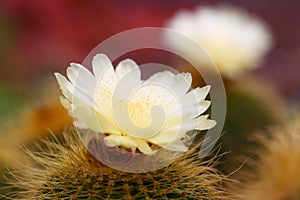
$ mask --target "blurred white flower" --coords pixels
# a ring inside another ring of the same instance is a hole
[[[54,73],[64,96],[60,99],[64,106],[71,114],[75,119],[75,126],[82,129],[89,129],[96,132],[105,134],[104,139],[109,146],[116,146],[134,150],[137,148],[140,152],[147,154],[151,154],[155,152],[152,147],[153,145],[175,151],[185,151],[187,148],[183,140],[189,130],[206,130],[215,126],[216,121],[208,119],[208,115],[201,115],[210,107],[210,101],[204,100],[210,91],[210,86],[190,90],[192,79],[190,74],[186,73],[173,74],[172,72],[165,71],[154,74],[145,81],[141,81],[141,73],[139,68],[133,60],[127,59],[120,62],[114,71],[114,69],[110,60],[104,54],[97,54],[92,60],[93,74],[83,66],[79,64],[71,63],[67,70],[67,74],[68,80],[59,73]]]
[[[179,32],[187,36],[205,49],[222,74],[228,77],[233,78],[239,75],[249,69],[255,68],[257,64],[272,46],[272,38],[270,33],[263,22],[245,12],[244,10],[228,6],[218,7],[220,8],[206,7],[200,7],[194,12],[184,11],[180,11],[171,19],[166,27]],[[191,48],[190,44],[182,42],[172,34],[168,34],[166,38],[168,45],[189,55],[195,59],[204,67],[211,68],[212,63],[205,54],[205,51],[201,52],[196,52]]]

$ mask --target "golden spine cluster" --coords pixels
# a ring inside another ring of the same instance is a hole
[[[54,141],[45,140],[43,151],[36,153],[29,151],[27,152],[36,164],[36,167],[25,167],[19,172],[14,174],[15,180],[11,182],[11,187],[17,188],[17,192],[13,192],[7,196],[12,199],[199,199],[207,200],[214,199],[229,199],[226,192],[222,189],[222,185],[227,179],[213,168],[211,160],[205,162],[198,158],[198,152],[194,149],[190,150],[169,166],[156,171],[145,173],[131,173],[119,171],[106,166],[101,163],[92,156],[86,149],[77,135],[68,131],[64,136],[63,142],[57,139]]]

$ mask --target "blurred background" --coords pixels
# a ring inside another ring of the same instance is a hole
[[[0,53],[1,101],[8,97],[6,102],[1,103],[1,116],[7,111],[11,112],[12,105],[22,103],[22,98],[17,102],[20,97],[10,99],[8,95],[15,95],[15,92],[22,92],[24,87],[30,86],[41,80],[49,79],[55,71],[63,71],[70,61],[81,62],[92,48],[108,37],[128,29],[147,26],[165,26],[167,21],[179,10],[184,9],[192,10],[196,7],[204,5],[212,5],[227,4],[239,6],[258,17],[267,24],[275,39],[275,45],[262,66],[255,71],[256,75],[261,77],[277,88],[279,92],[292,101],[299,99],[300,81],[299,75],[300,49],[300,37],[299,15],[300,1],[253,1],[239,0],[233,1],[197,0],[181,1],[177,0],[161,2],[157,0],[133,2],[124,0],[116,1],[90,0],[92,1],[69,0],[59,1],[27,1],[17,0],[13,1],[3,0],[0,3]]]
[[[62,131],[70,119],[58,100],[59,90],[52,74],[57,71],[63,73],[70,62],[82,62],[86,55],[100,42],[113,35],[132,28],[152,26],[159,27],[165,27],[168,21],[180,10],[184,9],[190,11],[203,6],[215,6],[226,4],[242,8],[251,15],[255,16],[264,22],[273,36],[273,46],[256,69],[249,72],[249,78],[239,82],[229,81],[226,85],[228,94],[228,114],[222,142],[223,152],[238,152],[236,157],[249,142],[247,138],[253,131],[262,130],[275,123],[281,123],[281,117],[297,107],[300,102],[300,20],[300,2],[295,0],[285,1],[232,0],[227,1],[207,0],[172,0],[166,1],[156,0],[148,1],[144,0],[134,1],[120,0],[116,1],[106,0],[54,0],[48,1],[0,0],[0,132],[1,136],[0,145],[0,165],[13,167],[16,159],[20,162],[25,162],[23,154],[18,150],[18,145],[30,146],[39,137],[49,134],[49,130],[56,132]],[[230,161],[225,157],[220,168],[225,172],[229,172],[237,168],[241,164],[234,159],[235,164],[229,166]],[[144,55],[139,54],[142,60]],[[186,71],[182,67],[180,71]]]

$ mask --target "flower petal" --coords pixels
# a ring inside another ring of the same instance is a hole
[[[133,139],[131,137],[123,136],[113,135],[109,135],[104,138],[105,142],[106,140],[110,146],[122,146],[128,148],[136,148],[137,146],[137,142]]]
[[[74,90],[74,86],[63,76],[59,73],[54,73],[55,76],[62,92],[65,97],[70,100],[72,100],[72,98]]]
[[[137,126],[134,122],[135,120],[130,115],[134,116],[139,115],[136,117],[144,118],[148,115],[142,115],[145,113],[130,113],[128,110],[127,104],[125,103],[120,102],[120,103],[114,105],[114,118],[116,122],[116,123],[121,130],[128,135],[135,138],[148,138],[155,134],[159,132],[162,127],[163,127],[165,119],[165,115],[164,111],[161,107],[155,106],[153,106],[150,112],[150,120],[151,118],[150,124],[149,124],[145,127],[141,127]]]
[[[210,101],[204,100],[206,101],[202,101],[197,104],[187,105],[185,107],[181,107],[171,113],[169,116],[175,116],[177,115],[184,116],[188,114],[190,114],[190,119],[192,119],[202,114],[210,107],[211,103]]]
[[[212,128],[218,123],[214,120],[206,119],[202,119],[204,118],[199,117],[198,122],[198,124],[196,128],[198,130],[207,130]]]
[[[94,105],[92,97],[88,95],[84,94],[79,90],[74,87],[65,77],[58,73],[55,73],[56,78],[60,86],[60,88],[64,96],[73,104],[81,104],[79,105],[86,104],[90,106],[90,107],[94,107]]]
[[[73,108],[73,117],[76,118],[77,124],[73,124],[79,128],[86,128],[83,126],[78,126],[78,124],[85,124],[87,128],[99,133],[108,133],[113,134],[120,135],[120,130],[116,128],[116,127],[113,122],[110,121],[95,111],[88,107],[83,105],[77,105],[77,106]],[[77,122],[82,121],[79,123]]]
[[[130,59],[126,59],[126,60],[121,61],[116,68],[116,76],[118,80],[118,83],[114,91],[114,97],[120,99],[129,100],[131,95],[141,82],[141,72],[138,66],[134,61]]]
[[[155,153],[150,147],[148,143],[142,140],[136,140],[138,149],[143,153],[147,155],[150,155]]]
[[[192,105],[204,100],[208,94],[210,90],[211,86],[203,86],[205,87],[197,88],[192,90],[182,97],[181,102],[182,107],[184,107],[188,105]]]
[[[84,106],[80,105],[82,106],[76,106],[73,110],[73,114],[77,121],[83,121],[84,123],[77,123],[74,125],[79,127],[77,128],[85,128],[83,127],[82,127],[78,124],[85,124],[86,126],[87,127],[96,132],[101,132],[101,129],[97,120],[97,118],[95,114],[89,107]]]
[[[192,77],[190,73],[180,73],[175,76],[175,81],[171,88],[177,95],[179,99],[182,96],[190,89],[192,81]]]
[[[192,77],[190,73],[182,73],[176,74],[176,75],[169,71],[162,71],[164,72],[159,72],[155,74],[154,74],[145,81],[148,82],[152,82],[161,84],[161,85],[166,87],[171,90],[172,90],[172,92],[176,93],[178,98],[179,98],[188,91],[191,85],[192,79]]]
[[[191,130],[207,130],[212,128],[216,125],[216,121],[208,119],[208,115],[204,115],[194,119],[190,119],[186,120],[186,118],[183,118],[182,123],[178,124],[178,125],[166,127],[160,134],[165,134],[167,135],[173,131],[175,133],[177,133],[177,137],[180,138],[184,136],[184,134]]]
[[[98,54],[94,56],[92,62],[93,71],[96,78],[97,79],[101,78],[106,71],[109,71],[111,74],[114,70],[114,69],[110,60],[106,55],[102,54]]]
[[[187,108],[184,108],[184,112],[182,113],[186,114],[189,113],[191,114],[191,118],[194,118],[202,114],[210,107],[211,103],[210,101],[204,100],[206,101],[202,101],[196,105],[192,105]]]
[[[163,147],[175,141],[180,139],[181,138],[183,134],[181,134],[186,132],[180,132],[179,129],[173,129],[171,130],[164,130],[160,133],[151,138],[148,138],[147,140],[152,143],[157,145]]]
[[[72,109],[72,108],[71,104],[69,100],[61,96],[59,97],[60,101],[60,102],[65,109],[69,111],[73,110]]]
[[[188,149],[182,141],[178,140],[176,141],[175,141],[165,146],[164,148],[169,150],[171,151],[175,151],[184,152],[188,150]]]
[[[88,70],[83,66],[79,64],[75,63],[71,63],[70,65],[71,66],[67,68],[67,74],[68,78],[75,87],[79,89],[82,93],[84,93],[88,95],[91,95],[94,91],[95,86],[96,82],[95,83],[95,78],[89,70]]]
[[[162,71],[164,72],[159,72],[154,74],[148,78],[145,82],[150,82],[159,83],[165,86],[169,86],[169,87],[173,84],[175,80],[175,76],[172,72],[168,71]]]
[[[129,73],[130,74],[132,74],[132,76],[135,80],[136,79],[140,80],[141,74],[140,70],[138,66],[134,61],[130,59],[126,59],[126,60],[121,61],[116,68],[116,74],[119,80],[120,80]]]
[[[73,123],[75,127],[82,129],[89,129],[89,126],[81,119],[75,119]]]

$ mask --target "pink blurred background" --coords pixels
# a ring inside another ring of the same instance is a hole
[[[300,102],[300,5],[300,1],[260,1],[256,0],[252,1],[241,0],[237,1],[195,0],[170,0],[166,1],[154,0],[126,1],[92,0],[88,1],[80,0],[53,0],[49,1],[19,0],[0,0],[0,89],[1,101],[0,113],[8,110],[6,103],[10,105],[15,101],[22,102],[22,97],[14,95],[14,90],[21,90],[43,79],[51,79],[54,71],[63,72],[71,61],[81,62],[88,53],[99,43],[109,37],[122,31],[138,27],[153,26],[163,27],[178,9],[192,9],[197,6],[208,5],[229,4],[242,7],[265,21],[274,35],[276,43],[272,51],[268,54],[265,62],[254,73],[274,86],[288,100],[292,102]]]

